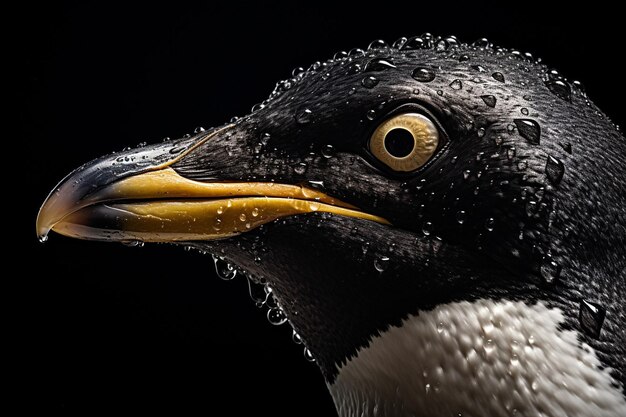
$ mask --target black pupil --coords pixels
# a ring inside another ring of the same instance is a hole
[[[412,134],[406,130],[399,127],[388,132],[385,137],[385,142],[384,142],[386,150],[394,157],[400,158],[408,156],[412,151],[414,147],[414,139]]]

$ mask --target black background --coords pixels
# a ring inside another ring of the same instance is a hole
[[[475,3],[424,2],[361,4],[340,12],[330,5],[302,8],[296,3],[284,6],[198,3],[134,5],[87,1],[51,6],[29,4],[16,17],[17,27],[7,39],[19,53],[14,61],[20,73],[17,102],[19,135],[11,147],[19,150],[18,166],[9,177],[23,195],[7,207],[20,213],[16,243],[26,262],[19,262],[19,273],[4,278],[20,284],[16,293],[6,293],[16,304],[8,318],[16,329],[16,356],[10,360],[19,370],[15,385],[24,395],[22,407],[73,412],[113,411],[174,412],[255,412],[281,416],[333,415],[334,408],[318,370],[302,358],[302,348],[291,342],[289,326],[272,327],[248,298],[244,278],[226,283],[215,277],[210,258],[174,247],[155,245],[137,248],[72,240],[53,234],[47,244],[38,244],[33,232],[37,209],[54,184],[77,165],[106,153],[143,142],[159,141],[165,136],[178,137],[200,125],[210,127],[247,113],[251,106],[265,98],[279,79],[288,77],[293,68],[331,57],[335,51],[362,47],[378,37],[393,42],[396,38],[427,32],[457,35],[463,42],[485,37],[500,45],[531,52],[569,77],[583,81],[591,98],[619,125],[623,122],[624,81],[621,60],[624,33],[618,12],[594,2],[579,10],[570,7],[551,10],[524,1]]]

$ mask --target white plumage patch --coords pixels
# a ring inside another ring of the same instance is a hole
[[[368,346],[359,350],[356,357],[340,368],[336,381],[329,387],[340,415],[360,417],[379,416],[470,417],[529,416],[552,417],[626,417],[626,400],[607,369],[600,370],[600,363],[591,347],[578,342],[576,331],[558,331],[558,325],[564,321],[562,310],[548,308],[543,304],[528,305],[522,302],[480,300],[473,302],[449,303],[407,318],[400,327],[394,327],[371,340]]]

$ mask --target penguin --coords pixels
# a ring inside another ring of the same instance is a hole
[[[454,38],[425,34],[393,42],[373,41],[367,49],[336,53],[332,59],[297,69],[245,117],[175,140],[111,154],[85,164],[62,180],[43,203],[36,222],[37,235],[45,241],[50,230],[73,238],[118,242],[169,242],[213,254],[219,272],[229,278],[239,271],[265,290],[259,302],[269,304],[268,317],[275,323],[289,322],[322,373],[340,416],[465,416],[603,416],[626,416],[626,213],[626,141],[620,131],[588,97],[580,82],[572,82],[528,54],[495,46],[485,39],[467,45]]]

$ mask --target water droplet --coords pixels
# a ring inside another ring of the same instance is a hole
[[[600,305],[586,300],[581,300],[579,308],[579,320],[582,330],[589,336],[598,339],[603,325],[607,310]]]
[[[427,221],[423,223],[422,231],[425,236],[427,236],[431,235],[434,229],[433,223],[428,221]]]
[[[332,157],[335,153],[334,147],[332,145],[328,144],[322,148],[321,152],[324,157],[327,158],[327,159]]]
[[[373,76],[364,77],[361,83],[364,87],[368,88],[372,88],[376,86],[379,82],[378,79]]]
[[[437,90],[436,92],[439,96],[443,96],[444,94],[443,90]]]
[[[195,134],[198,134],[205,131],[205,129],[203,127],[199,126],[195,128],[194,131]]]
[[[251,213],[252,217],[258,217],[259,213],[259,209],[255,207],[255,209],[254,207]]]
[[[392,63],[390,59],[385,59],[378,58],[370,60],[365,66],[364,72],[377,72],[389,69],[396,68],[396,66]]]
[[[491,47],[491,45],[490,41],[486,38],[482,38],[477,40],[472,43],[472,46],[479,48],[484,49]]]
[[[312,112],[310,109],[306,108],[307,109],[300,110],[297,112],[295,118],[297,123],[302,124],[306,124],[311,122],[312,120]]]
[[[218,277],[224,280],[232,280],[236,276],[237,272],[234,268],[232,264],[229,263],[222,258],[213,255],[213,258],[215,270]]]
[[[170,154],[177,154],[181,152],[187,148],[184,146],[176,146],[178,147],[171,148],[169,151]]]
[[[298,344],[302,344],[303,342],[301,338],[298,333],[294,330],[293,329],[292,335],[292,339],[294,343]]]
[[[567,142],[565,143],[560,143],[560,146],[569,154],[573,153],[572,152],[572,147],[571,143]]]
[[[480,65],[470,65],[471,68],[481,73],[486,72],[486,69]]]
[[[456,214],[456,220],[459,224],[463,224],[465,222],[466,218],[466,212],[463,210],[459,210]]]
[[[131,240],[126,240],[121,242],[124,246],[131,247],[142,247],[144,246],[144,242],[140,240],[133,239]]]
[[[462,82],[459,80],[457,79],[451,82],[449,86],[454,90],[458,90],[462,89]]]
[[[389,262],[389,257],[385,256],[381,256],[377,258],[376,258],[374,262],[374,266],[375,268],[378,272],[382,272],[387,269]]]
[[[38,240],[40,243],[44,243],[47,242],[49,237],[48,234],[38,235]]]
[[[348,74],[354,74],[359,73],[362,69],[362,68],[361,64],[357,63],[352,63],[348,68]]]
[[[477,130],[477,136],[480,138],[484,137],[486,132],[485,128],[482,127]]]
[[[492,75],[493,78],[497,81],[504,83],[505,81],[504,75],[500,72],[494,72]]]
[[[426,68],[422,67],[419,67],[414,69],[412,73],[412,77],[416,80],[422,82],[430,82],[434,80],[435,78],[435,74],[430,70]]]
[[[367,119],[372,120],[374,120],[376,118],[376,114],[375,110],[372,109],[368,111],[366,115]]]
[[[540,143],[540,135],[541,131],[540,126],[535,120],[529,119],[514,119],[514,122],[517,128],[520,135],[529,142],[536,145]]]
[[[463,178],[466,180],[470,177],[471,173],[471,171],[469,170],[464,170],[463,174]]]
[[[529,110],[526,108],[524,107],[520,109],[520,111],[523,115],[527,115],[529,114]]]
[[[248,287],[250,298],[254,301],[256,306],[259,308],[263,306],[267,300],[268,296],[264,289],[263,285],[257,284],[253,282],[249,277],[248,279]]]
[[[566,101],[571,102],[571,88],[569,84],[562,80],[558,79],[551,79],[545,82],[545,83],[549,90],[558,97]]]
[[[336,61],[344,59],[348,57],[348,55],[346,51],[340,51],[336,53],[335,53],[332,59]]]
[[[458,62],[464,62],[469,60],[471,58],[467,55],[464,54],[460,56],[458,60],[460,61]]]
[[[377,39],[379,40],[375,40],[369,44],[368,49],[369,50],[374,50],[388,48],[388,44],[383,40],[381,39]]]
[[[484,344],[484,349],[487,354],[490,354],[494,350],[496,346],[492,339],[487,339]]]
[[[301,175],[305,173],[306,171],[307,166],[306,163],[302,162],[299,163],[293,168],[295,173]]]
[[[548,284],[553,284],[559,279],[562,267],[549,255],[544,257],[543,261],[540,267],[540,274],[544,280]]]
[[[287,318],[283,311],[278,307],[274,308],[270,308],[267,312],[267,318],[268,320],[271,324],[276,326],[284,324],[287,320]]]
[[[546,163],[545,172],[548,179],[553,185],[558,185],[561,181],[563,177],[565,168],[563,164],[560,160],[555,158],[549,155]]]
[[[306,360],[310,362],[315,362],[315,358],[312,353],[309,349],[305,347],[303,353]]]
[[[495,219],[493,218],[488,218],[485,222],[485,229],[490,232],[491,232],[494,230],[495,224]]]
[[[426,39],[418,36],[416,36],[408,39],[406,43],[402,46],[401,50],[406,50],[427,49],[432,47],[432,40],[427,38]]]
[[[491,95],[482,95],[481,98],[485,104],[489,107],[494,108],[496,104],[497,100],[495,96]]]
[[[348,54],[351,57],[356,57],[363,56],[365,55],[365,51],[359,48],[354,48],[350,50]]]
[[[407,38],[406,37],[402,37],[398,39],[392,44],[392,45],[393,48],[397,49],[401,49],[403,45],[407,42]]]
[[[246,216],[245,213],[241,213],[239,216],[239,220],[243,222],[247,221],[246,220]]]
[[[507,157],[510,161],[511,160],[515,157],[516,153],[516,148],[514,147],[509,147],[507,150]]]
[[[439,322],[437,325],[437,331],[438,333],[442,333],[443,332],[445,327],[443,322]]]

